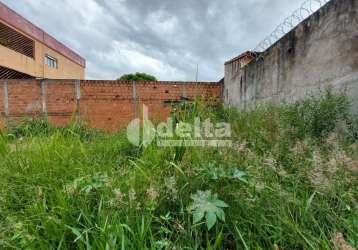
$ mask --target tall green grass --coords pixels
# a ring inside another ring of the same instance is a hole
[[[346,244],[358,248],[358,167],[357,118],[349,112],[350,106],[346,96],[328,93],[320,97],[308,98],[294,104],[278,106],[265,105],[249,112],[241,112],[225,107],[210,107],[201,102],[182,106],[173,115],[177,121],[193,121],[196,116],[204,120],[209,118],[214,122],[230,122],[232,129],[233,148],[162,148],[152,144],[147,147],[135,147],[128,142],[125,131],[110,135],[88,129],[83,125],[74,124],[65,128],[54,128],[44,120],[33,120],[14,126],[3,132],[0,138],[0,249],[334,249],[335,234],[342,233]],[[201,219],[196,210],[199,206],[208,216]],[[208,227],[207,222],[212,222],[217,217],[213,227]],[[215,210],[221,206],[223,214]]]

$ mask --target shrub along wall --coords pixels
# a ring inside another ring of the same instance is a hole
[[[168,116],[173,107],[179,103],[192,100],[197,96],[216,102],[221,101],[221,96],[222,84],[214,82],[202,82],[198,83],[190,82],[138,82],[116,81],[66,80],[0,80],[0,103],[1,121],[0,126],[4,127],[8,122],[21,120],[21,118],[43,115],[47,116],[50,122],[59,126],[65,125],[78,118],[88,123],[89,127],[113,131],[125,127],[131,120],[141,116],[142,107],[144,103],[149,109],[149,118],[153,120],[165,120]]]

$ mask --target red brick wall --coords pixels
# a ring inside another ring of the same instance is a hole
[[[76,99],[75,85],[75,81],[67,80],[50,80],[45,82],[45,91],[47,115],[50,122],[60,126],[68,124],[75,117],[77,108]]]
[[[31,115],[38,114],[42,112],[41,91],[40,82],[26,81],[20,81],[8,83],[8,104],[9,114],[15,117],[20,117],[25,114],[30,116]]]
[[[149,110],[149,118],[155,121],[164,120],[167,118],[172,108],[171,102],[183,100],[192,100],[197,96],[220,101],[222,85],[218,83],[197,83],[175,82],[134,82],[136,83],[121,81],[99,81],[55,80],[17,80],[0,80],[0,126],[2,121],[17,120],[22,117],[46,114],[50,122],[56,125],[61,126],[69,123],[72,119],[79,118],[87,122],[90,127],[112,131],[126,127],[131,120],[137,117],[141,117],[143,104],[147,106]],[[7,86],[8,96],[8,115],[6,115],[4,101],[5,96],[4,91],[4,86]]]
[[[132,90],[132,85],[127,82],[119,83],[112,81],[81,81],[81,91],[80,110],[81,118],[86,120],[91,127],[110,130],[112,131],[122,127],[129,123],[129,121],[133,119]]]

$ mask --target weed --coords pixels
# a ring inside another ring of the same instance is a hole
[[[333,249],[337,247],[358,248],[358,187],[357,164],[358,160],[357,119],[350,111],[348,99],[343,95],[334,95],[329,91],[318,97],[312,97],[295,103],[278,106],[267,104],[249,112],[240,112],[223,106],[213,107],[200,101],[180,106],[173,114],[177,122],[191,122],[198,116],[203,120],[210,118],[214,122],[227,122],[231,124],[233,148],[162,148],[153,143],[146,148],[133,146],[127,140],[125,130],[111,135],[87,128],[85,124],[74,123],[64,128],[56,128],[43,119],[31,119],[8,128],[0,137],[0,249]]]

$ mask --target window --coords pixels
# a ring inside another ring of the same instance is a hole
[[[45,58],[45,64],[52,68],[58,69],[56,68],[58,68],[58,64],[57,59],[48,55],[46,55]]]

